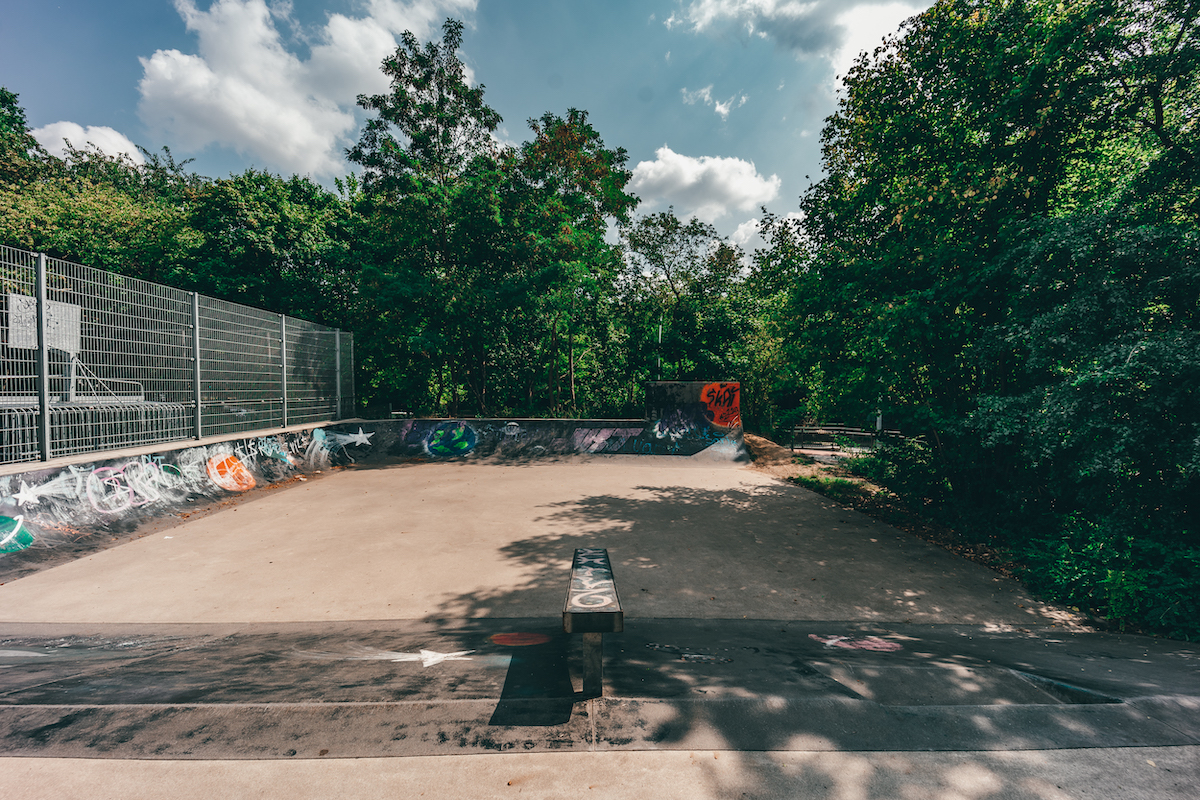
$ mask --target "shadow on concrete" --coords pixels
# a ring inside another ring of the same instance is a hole
[[[526,580],[501,592],[461,594],[442,603],[435,619],[487,618],[533,592],[549,610],[560,605],[571,555],[575,547],[607,547],[626,614],[626,633],[605,636],[606,696],[592,707],[596,749],[674,749],[753,752],[944,751],[993,752],[1069,748],[1197,745],[1200,727],[1182,721],[1192,708],[1197,652],[1176,643],[1137,637],[1030,629],[1053,618],[1029,612],[985,607],[998,604],[984,569],[820,498],[783,485],[720,491],[660,485],[637,487],[642,497],[594,495],[545,507],[539,520],[559,530],[514,541],[500,549],[504,558],[521,566]],[[779,761],[757,760],[751,786],[805,785],[814,797],[841,796],[848,776],[820,771],[787,772]],[[1002,772],[976,767],[969,776],[985,796],[1058,797],[1057,788],[1035,783],[1005,786]],[[906,791],[903,776],[893,771],[853,781],[862,797],[899,797]],[[786,517],[799,502],[809,505],[805,529],[788,526]],[[894,547],[873,560],[863,546],[886,538]],[[814,617],[814,606],[831,612]]]
[[[570,719],[574,703],[584,698],[574,690],[568,664],[568,636],[558,635],[543,643],[513,648],[500,698],[488,724],[494,726],[550,726],[565,725]]]

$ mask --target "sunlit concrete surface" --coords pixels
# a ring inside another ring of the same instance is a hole
[[[628,617],[807,619],[1023,625],[1069,620],[1069,612],[1033,600],[1019,584],[808,491],[736,465],[677,459],[612,456],[564,464],[507,465],[450,463],[342,471],[254,499],[112,549],[0,586],[0,621],[53,622],[242,622],[553,616],[562,601],[566,571],[575,546],[607,547]]]
[[[215,797],[250,797],[285,800],[301,797],[346,798],[416,797],[473,800],[579,797],[620,800],[729,800],[735,798],[770,800],[1055,800],[1114,797],[1123,800],[1194,800],[1200,781],[1200,764],[1196,748],[1126,748],[1005,753],[881,753],[704,751],[479,755],[475,756],[283,761],[134,761],[71,759],[6,759],[0,772],[0,793],[28,800],[170,798],[177,800],[209,800]]]
[[[0,752],[0,793],[21,798],[401,797],[824,798],[843,800],[963,800],[1091,798],[1197,798],[1200,790],[1200,652],[1185,643],[1088,631],[1070,610],[1036,601],[1016,582],[788,483],[737,465],[693,459],[611,456],[520,464],[442,463],[342,470],[271,492],[253,494],[116,546],[0,585]],[[605,637],[605,697],[580,699],[578,639],[562,635],[559,619],[575,547],[607,547],[626,615],[626,631]],[[509,646],[497,632],[537,634],[542,644]]]

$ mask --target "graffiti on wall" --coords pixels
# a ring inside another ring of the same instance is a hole
[[[385,463],[396,459],[439,460],[494,457],[504,459],[544,458],[558,456],[615,454],[689,456],[705,451],[730,459],[740,458],[743,447],[740,428],[723,428],[713,425],[697,403],[692,408],[656,421],[552,420],[430,420],[412,419],[377,423],[372,447],[355,452],[354,457],[363,463]]]
[[[423,441],[424,448],[427,454],[436,458],[449,458],[466,455],[474,451],[478,443],[478,435],[471,425],[463,421],[452,421],[439,424],[430,431]]]
[[[171,513],[197,501],[241,493],[303,473],[353,461],[352,453],[370,445],[373,434],[359,428],[357,432],[327,433],[321,429],[231,441],[155,454],[47,469],[0,477],[0,554],[15,553],[35,545],[49,547],[99,531],[131,528],[146,517]]]
[[[23,515],[18,515],[14,518],[0,516],[0,554],[20,551],[30,546],[33,542],[32,534],[23,526]]]
[[[712,424],[725,428],[741,426],[739,394],[741,385],[737,383],[712,383],[704,386],[700,396],[710,417]]]

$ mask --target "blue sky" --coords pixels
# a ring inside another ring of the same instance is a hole
[[[53,151],[65,136],[78,146],[89,140],[107,151],[170,146],[176,157],[195,158],[192,169],[215,178],[254,167],[287,175],[305,173],[326,184],[352,169],[343,159],[364,118],[354,98],[387,87],[377,65],[406,29],[423,39],[437,38],[447,15],[467,24],[461,56],[485,91],[485,100],[504,117],[500,138],[515,143],[527,139],[526,119],[574,107],[585,110],[608,146],[627,149],[642,212],[673,206],[681,216],[700,216],[736,241],[749,241],[760,205],[786,215],[820,168],[819,136],[823,118],[835,109],[836,79],[860,49],[873,47],[905,18],[931,5],[931,0],[637,0],[104,0],[8,0],[0,28],[0,84],[19,95],[36,136]]]

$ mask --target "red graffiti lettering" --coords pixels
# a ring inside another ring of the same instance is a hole
[[[739,396],[740,390],[740,383],[713,383],[705,386],[701,393],[701,399],[713,417],[713,424],[722,427],[737,427],[741,425]]]

